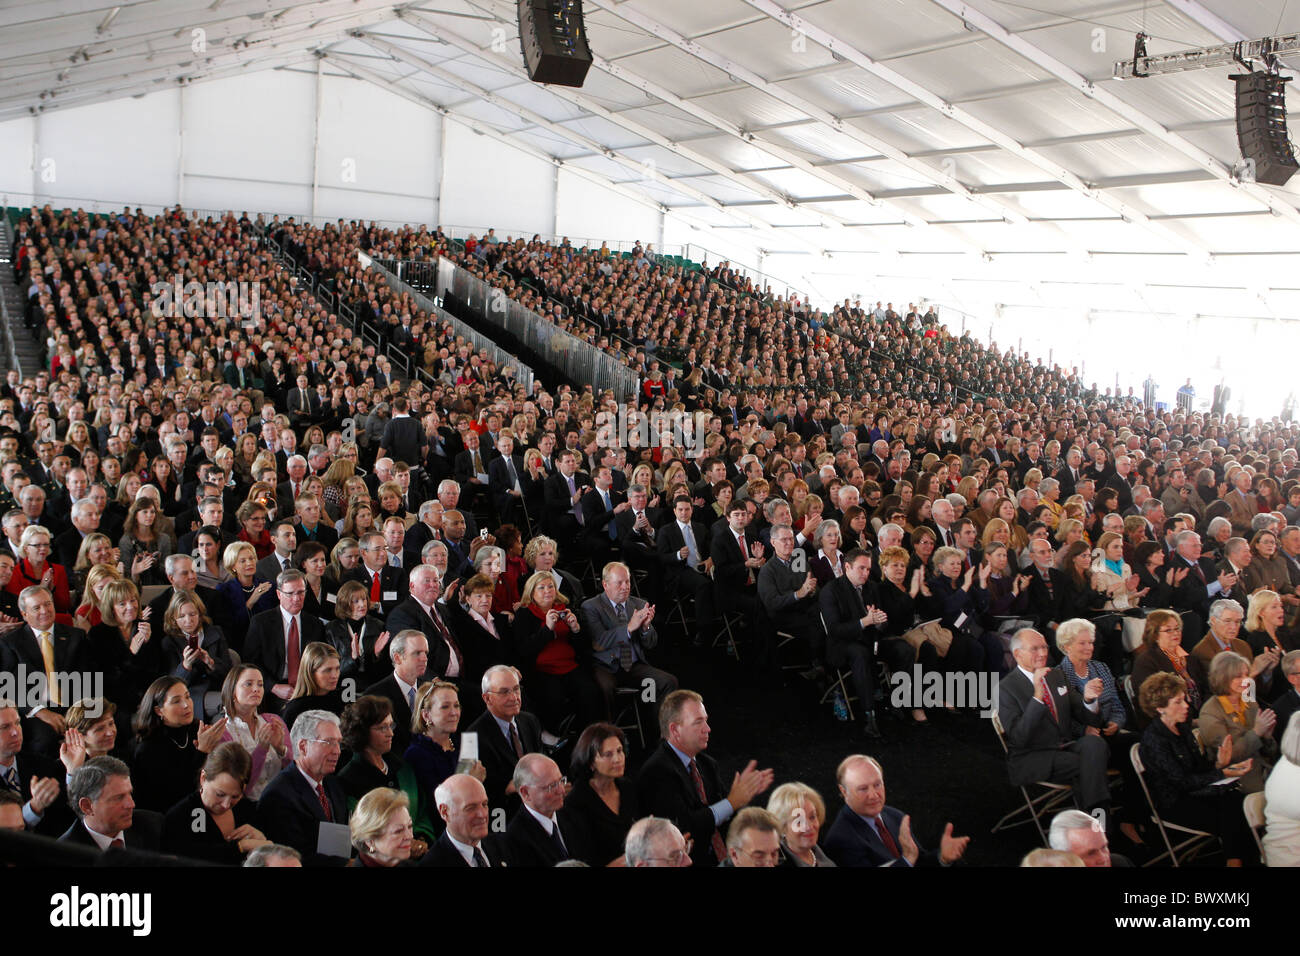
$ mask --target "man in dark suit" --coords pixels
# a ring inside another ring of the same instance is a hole
[[[514,453],[514,440],[507,434],[498,439],[497,446],[499,454],[488,464],[489,482],[497,513],[503,522],[523,526],[523,477],[527,474],[522,455]]]
[[[1053,566],[1054,554],[1050,542],[1045,539],[1035,539],[1028,544],[1032,562],[1026,571],[1029,581],[1027,591],[1028,611],[1038,629],[1049,634],[1061,620],[1061,603],[1066,591],[1065,574]]]
[[[213,609],[217,596],[213,589],[198,586],[197,574],[194,567],[194,559],[187,553],[173,553],[164,560],[164,569],[170,586],[161,592],[148,606],[151,612],[151,620],[160,624],[173,597],[178,589],[193,592],[203,601],[205,608]]]
[[[1010,781],[1015,787],[1039,781],[1073,784],[1076,803],[1089,813],[1099,806],[1109,811],[1110,797],[1106,775],[1109,749],[1102,736],[1085,734],[1075,737],[1074,726],[1101,727],[1104,723],[1098,703],[1103,690],[1100,678],[1088,682],[1082,696],[1069,685],[1060,670],[1049,669],[1046,641],[1039,632],[1026,628],[1016,633],[1010,645],[1018,667],[1006,675],[999,684],[998,715],[1004,731]]]
[[[298,519],[296,539],[299,546],[307,542],[316,542],[326,548],[327,555],[331,554],[339,539],[338,533],[331,524],[322,520],[323,504],[317,495],[303,495],[298,498],[295,504],[296,515]]]
[[[472,508],[484,503],[489,492],[490,475],[489,466],[496,454],[495,449],[483,448],[478,433],[471,430],[464,434],[465,450],[457,455],[454,461],[454,474],[461,487],[461,499],[466,506]]]
[[[1275,731],[1275,737],[1280,740],[1286,729],[1291,716],[1300,710],[1300,651],[1291,651],[1284,655],[1275,672],[1273,682],[1272,693],[1277,695],[1272,705],[1277,719],[1275,727],[1282,729]]]
[[[98,531],[100,523],[100,511],[89,498],[83,498],[70,507],[71,526],[52,540],[53,554],[51,559],[63,565],[66,570],[70,570],[74,567],[82,543],[87,535]]]
[[[326,640],[318,617],[303,613],[307,583],[302,571],[290,570],[281,573],[275,583],[279,607],[254,615],[245,638],[243,661],[257,665],[262,672],[264,682],[271,690],[266,700],[288,701],[297,678],[302,651],[310,643]]]
[[[870,554],[862,549],[853,549],[844,559],[844,574],[832,582],[819,596],[820,610],[827,634],[827,660],[832,666],[849,669],[852,673],[863,737],[882,739],[872,708],[875,697],[875,649],[877,644],[891,671],[908,668],[915,657],[911,649],[904,641],[880,641],[879,626],[887,620],[885,612],[880,610],[876,587],[869,579],[872,562]]]
[[[43,699],[36,703],[23,723],[27,748],[50,759],[57,759],[64,729],[64,713],[74,700],[63,698],[74,694],[74,688],[56,679],[61,676],[74,678],[92,671],[89,647],[81,630],[56,623],[53,598],[47,588],[35,585],[18,604],[25,624],[0,640],[0,672],[13,680],[15,687],[28,687],[33,675],[44,675]],[[46,668],[43,645],[52,647],[52,668]]]
[[[438,785],[434,792],[434,800],[438,812],[446,824],[446,828],[420,861],[420,866],[452,868],[508,866],[507,848],[489,833],[491,810],[483,784],[469,774],[454,774]]]
[[[1221,575],[1232,576],[1233,584],[1223,592],[1221,596],[1236,601],[1243,609],[1249,605],[1249,595],[1242,575],[1253,558],[1249,542],[1244,538],[1232,537],[1224,544],[1223,555],[1216,567],[1216,572]]]
[[[326,711],[314,710],[300,714],[291,729],[290,742],[295,762],[283,770],[269,783],[258,802],[257,826],[271,841],[298,849],[305,866],[342,865],[348,857],[325,855],[317,851],[321,823],[347,825],[349,814],[347,797],[342,785],[334,775],[342,746],[342,737],[338,717]]]
[[[113,849],[135,849],[155,851],[160,850],[163,818],[161,814],[135,809],[129,770],[126,764],[114,757],[100,756],[86,761],[72,773],[68,786],[68,800],[80,819],[58,838],[62,841],[94,847],[102,851]]]
[[[653,602],[660,601],[662,586],[662,568],[658,556],[656,544],[656,533],[665,513],[663,509],[648,507],[648,492],[642,485],[631,485],[628,490],[628,509],[615,516],[615,523],[619,531],[618,543],[623,559],[634,572],[643,572],[647,575],[642,596]]]
[[[309,387],[307,376],[299,374],[296,381],[297,388],[287,390],[285,402],[285,410],[289,415],[291,423],[296,427],[301,427],[315,420],[319,415],[321,406],[319,397],[315,391]]]
[[[550,867],[566,859],[576,859],[592,864],[582,822],[563,810],[566,793],[562,771],[552,759],[540,754],[526,754],[517,761],[512,780],[523,804],[507,827],[506,836],[511,864],[517,866]]]
[[[273,551],[257,563],[256,569],[258,576],[274,582],[282,571],[293,569],[292,559],[297,547],[297,534],[295,524],[287,519],[278,520],[271,530]]]
[[[428,643],[426,669],[415,674],[417,678],[427,675],[430,680],[435,677],[460,682],[466,675],[466,664],[463,651],[443,616],[443,609],[437,604],[443,589],[437,569],[427,565],[418,565],[412,571],[408,598],[396,606],[387,618],[389,632],[395,635],[402,631],[415,630],[423,634]],[[469,686],[468,691],[473,694],[474,688]]]
[[[1202,556],[1201,538],[1194,530],[1181,531],[1175,538],[1175,552],[1169,557],[1168,566],[1174,569],[1187,568],[1191,570],[1175,588],[1172,600],[1173,609],[1182,612],[1191,611],[1192,615],[1184,615],[1183,646],[1189,649],[1199,642],[1204,633],[1211,602],[1232,590],[1237,584],[1237,575],[1219,569],[1211,559]]]
[[[881,766],[872,757],[852,754],[841,762],[837,771],[837,782],[845,804],[828,831],[825,842],[826,854],[840,867],[919,866],[949,866],[962,857],[971,838],[954,836],[952,823],[946,824],[938,850],[925,851],[912,835],[910,817],[896,808],[886,805],[886,793]]]
[[[679,689],[661,701],[659,718],[662,740],[646,760],[638,779],[638,794],[641,811],[671,820],[682,832],[693,837],[692,861],[698,866],[716,866],[727,857],[721,830],[733,814],[771,786],[774,771],[757,769],[756,761],[751,760],[742,772],[736,774],[729,790],[724,792],[717,763],[703,751],[708,747],[710,731],[707,714],[701,696],[693,691]]]
[[[487,688],[482,695],[487,711],[466,729],[478,734],[480,759],[488,773],[484,785],[493,808],[504,807],[509,817],[518,810],[520,803],[518,794],[506,791],[511,785],[516,762],[526,753],[536,753],[542,750],[541,726],[536,717],[521,710],[520,674],[515,668],[505,665],[497,665],[488,669],[483,678],[483,686]]]
[[[1065,501],[1075,494],[1075,487],[1081,476],[1082,454],[1078,447],[1071,447],[1065,457],[1065,464],[1052,476],[1059,484],[1060,490],[1059,501]]]
[[[699,522],[692,520],[693,508],[690,498],[680,494],[673,504],[674,519],[664,524],[656,533],[658,554],[664,577],[664,592],[666,597],[677,599],[687,595],[694,596],[696,625],[695,643],[700,646],[711,640],[715,629],[714,616],[713,583],[706,574],[713,564],[707,550],[708,543],[704,526]]]
[[[385,427],[376,456],[379,458],[388,457],[414,467],[423,461],[428,442],[421,424],[410,416],[408,400],[403,396],[397,396],[392,403],[392,415]]]
[[[72,820],[63,789],[65,773],[63,766],[51,758],[23,750],[23,732],[19,711],[11,702],[0,699],[0,792],[7,791],[14,793],[21,801],[21,813],[24,825],[39,834],[55,837],[67,829]]]
[[[365,586],[370,598],[372,609],[378,616],[386,618],[402,600],[407,588],[407,572],[388,563],[386,542],[383,533],[370,532],[362,536],[360,547],[362,561],[343,575],[340,584],[354,580]]]
[[[583,515],[584,553],[590,557],[595,567],[603,567],[614,555],[618,537],[617,516],[628,511],[630,507],[623,497],[612,489],[613,480],[612,471],[608,466],[600,465],[593,472],[593,487],[582,496],[580,503]]]
[[[394,725],[393,752],[404,752],[409,742],[413,708],[419,685],[425,676],[429,657],[429,641],[417,631],[404,628],[395,632],[388,646],[394,670],[380,681],[365,690],[365,694],[388,699],[392,707]]]
[[[545,512],[543,518],[543,526],[549,535],[557,540],[563,554],[566,545],[571,548],[577,544],[580,530],[581,510],[579,503],[584,492],[591,484],[589,477],[577,470],[576,458],[573,452],[567,449],[558,453],[556,473],[545,479],[543,484]]]
[[[737,611],[744,615],[748,626],[757,627],[759,604],[757,589],[757,577],[765,561],[762,557],[762,546],[757,537],[749,533],[749,511],[744,501],[737,499],[730,504],[724,521],[715,522],[710,530],[708,552],[713,561],[713,570],[718,608],[722,612]]]

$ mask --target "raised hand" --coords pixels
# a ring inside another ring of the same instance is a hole
[[[1230,736],[1226,736],[1221,742],[1216,755],[1216,767],[1221,770],[1229,766],[1232,761],[1233,744]]]
[[[955,862],[963,856],[970,841],[970,836],[957,837],[953,836],[953,825],[950,821],[946,826],[940,841],[940,861],[947,864]]]
[[[86,758],[86,749],[83,735],[74,728],[68,728],[60,746],[59,757],[69,774],[73,772],[83,764]]]
[[[739,809],[752,801],[754,797],[763,792],[770,786],[774,778],[774,773],[771,769],[758,770],[756,760],[751,760],[741,772],[735,774],[731,788],[728,795],[728,799],[734,809]]]
[[[209,726],[200,721],[196,741],[196,749],[203,753],[208,753],[219,744],[227,722],[227,718],[223,716]]]
[[[1084,696],[1085,702],[1090,703],[1099,699],[1104,691],[1104,686],[1101,678],[1093,678],[1086,683],[1084,689]]]
[[[30,802],[32,810],[40,816],[58,797],[60,790],[59,781],[55,778],[43,778],[32,776],[30,783]]]
[[[388,643],[390,636],[388,631],[383,631],[378,637],[375,644],[374,652],[376,656],[379,656]]]
[[[910,815],[905,815],[900,825],[899,838],[900,849],[903,857],[910,865],[914,866],[919,858],[919,849],[911,832]]]
[[[1273,710],[1267,709],[1260,712],[1257,717],[1254,726],[1254,730],[1257,736],[1262,737],[1267,737],[1271,736],[1276,726],[1277,720],[1277,715]]]

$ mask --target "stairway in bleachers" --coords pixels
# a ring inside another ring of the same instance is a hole
[[[7,215],[0,215],[0,300],[3,304],[3,320],[9,326],[5,331],[13,340],[20,371],[24,375],[33,375],[41,366],[41,350],[31,332],[23,326],[24,303],[22,294],[15,281],[12,265],[12,243],[14,234]],[[6,370],[13,365],[7,341],[0,340],[0,369]]]

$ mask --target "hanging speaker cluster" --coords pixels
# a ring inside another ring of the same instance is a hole
[[[582,0],[518,0],[519,28],[524,61],[529,75],[534,82],[581,88],[592,62],[583,17]]]
[[[1299,168],[1288,134],[1285,99],[1285,82],[1291,78],[1265,71],[1255,71],[1250,73],[1233,75],[1236,85],[1236,124],[1239,146],[1243,159],[1253,167],[1255,182],[1278,186],[1285,185]]]

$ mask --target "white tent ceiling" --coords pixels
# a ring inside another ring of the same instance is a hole
[[[535,85],[523,73],[514,3],[503,0],[436,0],[400,5],[369,0],[151,0],[114,4],[98,0],[18,0],[0,4],[0,120],[67,106],[90,104],[222,76],[312,63],[373,82],[450,115],[476,120],[522,145],[644,194],[670,210],[716,223],[758,229],[765,252],[1037,254],[1159,254],[1191,263],[1256,254],[1300,254],[1300,179],[1281,189],[1238,182],[1231,71],[1225,68],[1120,82],[1110,79],[1113,61],[1131,56],[1135,31],[1148,31],[1151,54],[1300,30],[1300,3],[1288,10],[1283,0],[971,0],[584,0],[594,65],[581,91]]]

